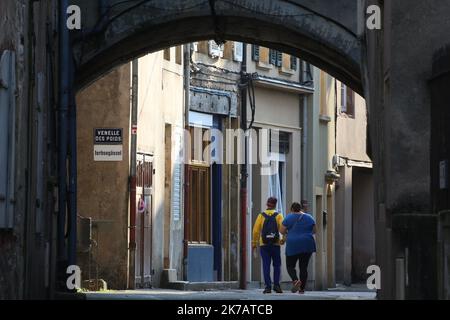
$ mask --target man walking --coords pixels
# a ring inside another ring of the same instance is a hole
[[[267,209],[258,215],[253,228],[253,235],[252,246],[254,253],[256,250],[259,243],[261,258],[262,258],[265,287],[264,294],[271,293],[272,287],[270,264],[273,263],[274,274],[273,289],[276,293],[283,293],[280,284],[281,263],[280,244],[284,244],[284,236],[280,236],[279,231],[282,225],[283,217],[281,213],[276,212],[277,199],[272,197],[267,200]]]

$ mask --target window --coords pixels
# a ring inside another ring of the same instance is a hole
[[[282,67],[283,63],[283,53],[273,49],[269,49],[269,63],[273,65],[278,67]]]
[[[166,48],[165,50],[164,48],[164,58],[165,60],[170,61],[171,59],[171,50],[170,48]]]
[[[188,241],[192,243],[204,243],[211,244],[211,226],[210,203],[210,167],[194,166],[188,166],[187,178],[189,185],[187,209],[188,231]]]
[[[254,45],[252,47],[252,60],[260,63],[259,66],[269,67],[270,61],[271,50],[267,48]]]
[[[354,117],[354,113],[355,107],[354,105],[355,101],[355,94],[353,90],[352,90],[344,84],[341,84],[341,113],[344,113],[352,117]]]
[[[224,45],[222,44],[217,44],[214,40],[210,40],[212,41],[209,41],[209,55],[214,58],[221,58],[223,57]]]
[[[297,58],[296,56],[292,56],[291,54],[290,59],[290,69],[296,71],[297,71]]]
[[[290,137],[290,133],[277,130],[270,130],[269,133],[269,152],[273,152],[281,154],[288,154],[289,152],[290,145],[289,144]],[[277,151],[276,147],[278,143],[278,149]]]
[[[314,81],[313,77],[312,68],[311,64],[305,61],[301,61],[300,63],[302,76],[303,83],[310,83]]]
[[[269,63],[273,65],[277,65],[277,51],[272,49],[270,49],[269,52]]]
[[[244,47],[242,42],[234,42],[233,53],[233,60],[238,62],[242,62],[243,60],[243,47]]]
[[[175,61],[176,63],[177,64],[181,65],[182,63],[182,48],[184,48],[180,45],[181,46],[177,46],[176,49]]]
[[[252,60],[255,61],[259,61],[260,57],[260,49],[259,51],[260,47],[257,45],[252,45]]]
[[[285,161],[278,161],[278,170],[274,174],[270,176],[269,181],[269,196],[277,198],[277,205],[276,210],[279,212],[284,212],[285,196],[285,177],[286,165]]]

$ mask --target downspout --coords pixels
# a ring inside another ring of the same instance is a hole
[[[68,205],[69,209],[68,226],[68,265],[76,265],[77,219],[77,127],[76,104],[75,95],[73,91],[73,65],[71,62],[70,69],[70,87],[71,89],[70,94],[69,117],[69,144],[70,148],[69,163],[69,180]]]
[[[186,160],[183,181],[184,179],[184,197],[183,201],[184,209],[184,215],[183,219],[184,223],[183,230],[184,235],[183,236],[183,280],[188,281],[188,258],[189,222],[188,218],[189,184],[189,171],[187,162],[190,160],[185,157],[184,160],[185,162]],[[191,50],[191,44],[189,43],[183,46],[184,52],[184,63],[183,67],[184,85],[184,119],[185,135],[189,130],[189,121],[190,99],[190,72]],[[185,150],[185,154],[189,154],[187,150]],[[186,140],[184,144],[186,147]]]
[[[241,165],[240,198],[241,210],[240,243],[241,247],[240,280],[240,289],[245,290],[247,289],[247,276],[246,272],[247,266],[247,204],[247,175],[248,177],[247,168],[247,139],[245,136],[245,144],[244,164]],[[242,83],[241,96],[241,128],[245,133],[247,130],[247,88],[245,83]],[[243,61],[241,65],[241,81],[244,82],[244,77],[246,77],[247,69],[247,60],[246,45],[244,42],[243,47]]]
[[[308,99],[305,93],[304,95],[303,93],[300,107],[302,108],[302,113],[303,119],[301,119],[302,127],[302,190],[301,194],[302,199],[307,199],[307,158],[308,136]],[[303,74],[303,66],[304,62],[302,60],[302,69],[300,73],[300,83],[304,83]]]
[[[57,228],[57,236],[58,278],[61,289],[64,289],[65,270],[67,266],[66,248],[65,241],[66,214],[67,196],[67,167],[68,137],[68,114],[70,99],[70,67],[70,47],[69,30],[66,26],[67,9],[68,5],[68,0],[61,0],[59,8],[59,81],[60,85],[59,92],[59,111],[58,118],[59,126],[58,130],[59,134],[58,149],[58,205]]]
[[[132,68],[131,111],[131,124],[130,159],[130,177],[129,181],[130,185],[130,196],[129,203],[130,201],[129,222],[129,258],[128,281],[128,289],[135,289],[135,265],[136,261],[135,257],[136,253],[136,179],[136,171],[137,133],[137,120],[138,98],[138,60],[136,59],[132,61]]]

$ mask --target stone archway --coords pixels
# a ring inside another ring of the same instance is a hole
[[[268,46],[299,56],[343,81],[360,93],[363,93],[361,77],[361,44],[356,34],[357,24],[357,0],[343,0],[338,3],[325,0],[293,0],[289,1],[245,0],[200,0],[196,1],[164,0],[126,2],[117,0],[103,1],[78,0],[73,3],[79,5],[83,13],[83,27],[81,33],[75,36],[74,43],[75,70],[76,87],[82,87],[113,67],[139,56],[166,47],[192,41],[207,39],[236,40]],[[101,7],[106,4],[109,8]]]

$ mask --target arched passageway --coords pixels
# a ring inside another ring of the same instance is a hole
[[[130,3],[116,0],[106,1],[94,1],[78,0],[73,3],[78,4],[84,14],[82,31],[75,38],[74,49],[76,85],[80,88],[113,67],[149,52],[188,42],[206,39],[232,40],[265,45],[301,57],[351,86],[358,92],[362,94],[361,69],[361,44],[356,34],[357,24],[357,1],[347,0],[337,2],[304,0],[300,1],[267,1],[255,0],[239,1],[221,0],[207,1],[203,0],[191,1],[138,1]],[[102,5],[109,5],[102,9]]]
[[[297,56],[331,74],[362,95],[363,89],[361,75],[361,43],[356,34],[357,2],[350,0],[332,4],[328,1],[229,1],[225,0],[209,1],[137,1],[133,2],[111,1],[75,1],[85,13],[82,31],[73,33],[74,76],[76,89],[82,88],[113,68],[133,59],[161,49],[185,43],[208,39],[214,39],[218,41],[230,40],[256,44],[271,48]]]

